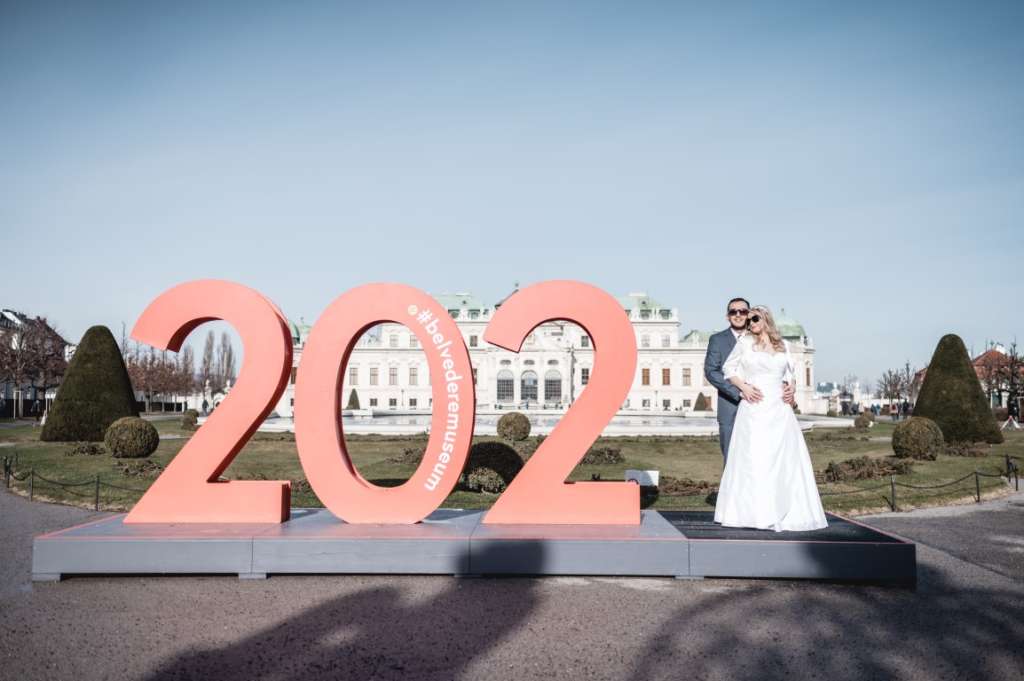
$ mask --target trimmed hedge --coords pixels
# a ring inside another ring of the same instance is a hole
[[[523,460],[516,450],[504,443],[493,441],[475,443],[470,450],[466,465],[464,469],[467,482],[474,472],[481,469],[490,469],[500,476],[506,485],[510,483],[515,476],[523,467]]]
[[[947,442],[977,442],[982,441],[995,444],[1003,442],[1003,435],[996,422],[963,342],[956,334],[948,334],[939,341],[927,370],[926,376],[913,411],[914,415],[932,419],[940,428]]]
[[[529,435],[531,430],[531,426],[528,418],[523,414],[519,412],[511,412],[501,417],[497,425],[497,432],[499,436],[506,440],[515,441],[521,441],[526,439]]]
[[[867,412],[864,412],[857,416],[854,422],[854,428],[861,430],[865,430],[871,427],[873,420],[867,416]]]
[[[138,415],[134,392],[120,351],[110,330],[104,326],[94,326],[86,331],[72,358],[40,435],[42,441],[81,441],[102,442],[109,426],[119,418]]]
[[[181,421],[181,427],[186,430],[196,430],[198,426],[197,422],[198,416],[198,412],[193,409],[188,409],[183,414]]]
[[[694,404],[693,411],[709,411],[710,409],[709,399],[701,392],[698,395]]]
[[[113,422],[105,434],[104,443],[114,458],[140,458],[147,457],[155,451],[159,444],[159,436],[157,430],[150,422],[138,417],[125,417]]]
[[[466,477],[466,487],[473,491],[492,493],[496,494],[504,491],[507,486],[501,475],[489,468],[483,467],[474,470]]]
[[[892,439],[892,447],[895,455],[900,458],[906,458],[934,460],[939,452],[944,449],[944,439],[942,431],[936,423],[930,419],[919,416],[914,416],[899,423],[894,429]]]

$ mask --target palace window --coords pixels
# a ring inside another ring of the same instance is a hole
[[[469,318],[472,319],[478,319],[480,316],[480,310],[478,309],[470,309],[469,311],[468,309]]]
[[[651,405],[651,400],[649,399],[642,399],[642,408],[645,409],[649,409]]]
[[[501,403],[509,403],[514,401],[514,376],[511,371],[503,370],[497,374],[496,395],[497,401]]]
[[[478,336],[476,335],[470,335],[469,338],[469,346],[472,347],[478,347]]]
[[[290,382],[291,384],[295,384],[297,375],[297,367],[292,367],[290,375]]]
[[[417,406],[417,398],[410,398],[409,401],[409,407],[412,408],[416,408]]]
[[[641,309],[640,312],[640,318],[644,320],[650,319],[651,317],[651,310],[647,309]]]
[[[374,407],[378,406],[378,399],[376,398],[370,398],[369,401],[369,405],[370,407]]]
[[[478,371],[477,367],[473,367],[472,370],[472,374],[474,387],[477,383],[477,379]]]
[[[544,394],[545,402],[560,402],[562,394],[562,383],[560,371],[553,369],[545,373]]]
[[[809,366],[805,368],[805,385],[810,386],[811,386],[811,369]]]
[[[686,387],[691,386],[692,381],[691,368],[685,367],[682,371],[682,385]]]
[[[671,343],[671,340],[669,335],[664,335],[662,336],[662,340],[661,347],[664,348],[669,348]]]
[[[397,398],[389,398],[389,409],[393,409],[397,408]]]
[[[457,319],[459,316],[459,309],[450,309],[446,311],[448,312],[448,313],[453,319]]]
[[[389,367],[389,375],[388,384],[392,386],[398,385],[398,367],[394,366]]]
[[[671,385],[671,368],[662,368],[662,385],[666,386]]]
[[[409,386],[418,386],[418,367],[409,367]]]
[[[687,408],[691,407],[692,402],[688,399],[684,399],[683,402],[683,408]]]
[[[522,401],[537,401],[538,397],[538,379],[537,375],[533,370],[523,372],[521,376],[520,396]]]
[[[590,375],[590,368],[581,368],[581,385],[587,385],[589,381]]]
[[[397,334],[393,334],[389,336],[389,348],[398,348],[399,338]]]
[[[415,348],[419,347],[419,343],[418,338],[415,334],[410,334],[409,339],[409,348]]]
[[[659,316],[663,319],[667,320],[671,318],[671,310],[669,309],[663,309],[659,310]]]
[[[669,411],[671,408],[671,400],[667,399],[663,399],[665,400],[662,400],[662,406],[664,411]]]
[[[581,338],[581,347],[583,348],[587,348],[591,347],[590,343],[590,339],[589,335],[583,335]]]
[[[349,369],[349,383],[353,386],[358,385],[358,367],[352,365]]]
[[[643,335],[641,338],[641,347],[644,348],[649,348],[650,346],[650,337],[647,335]]]
[[[369,385],[374,386],[378,385],[378,367],[371,367],[369,371]]]
[[[650,368],[643,368],[641,371],[641,384],[645,386],[650,385]]]

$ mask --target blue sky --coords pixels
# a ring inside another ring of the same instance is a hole
[[[873,379],[890,366],[926,363],[940,335],[955,331],[979,352],[987,339],[1011,341],[1023,326],[1002,288],[1020,277],[1024,180],[1024,7],[1022,3],[541,3],[226,3],[212,9],[201,4],[3,2],[0,9],[0,248],[4,277],[0,305],[48,315],[74,340],[91,324],[130,325],[153,297],[175,283],[206,276],[240,281],[273,298],[289,316],[313,321],[332,298],[355,284],[397,280],[432,292],[468,290],[493,301],[521,283],[554,278],[584,279],[618,295],[641,289],[680,308],[684,328],[720,329],[725,300],[740,294],[798,317],[816,341],[820,380],[851,373]]]

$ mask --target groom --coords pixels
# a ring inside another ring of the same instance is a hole
[[[707,380],[718,390],[717,417],[719,425],[720,445],[724,460],[728,459],[728,449],[739,402],[742,398],[741,390],[724,378],[723,365],[735,345],[737,340],[747,329],[750,304],[745,298],[734,298],[727,304],[727,318],[730,327],[710,337],[704,365],[704,373]],[[784,383],[783,399],[788,404],[793,405],[795,391],[792,385]],[[754,397],[751,401],[756,403],[763,398],[760,391],[754,387]]]

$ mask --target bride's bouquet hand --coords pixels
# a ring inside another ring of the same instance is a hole
[[[757,403],[763,399],[763,395],[757,387],[745,383],[740,389],[744,399],[752,403]]]

